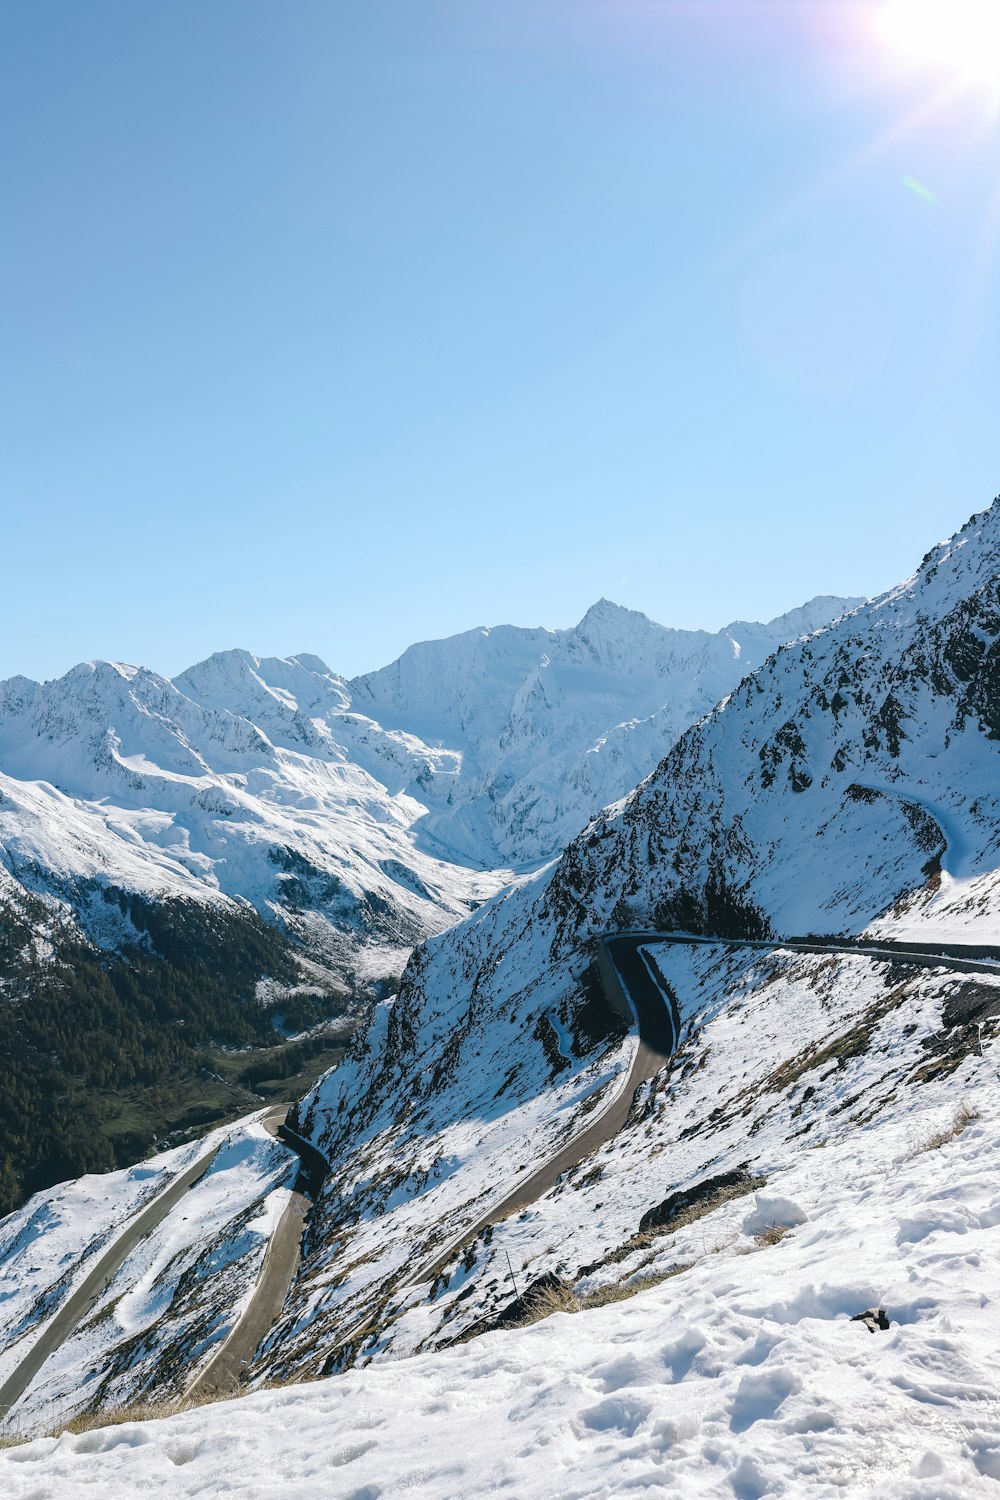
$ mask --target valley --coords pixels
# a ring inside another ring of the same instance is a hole
[[[0,1085],[0,1210],[9,1211],[34,1191],[84,1171],[128,1166],[159,1145],[177,1145],[274,1097],[301,1096],[337,1060],[374,1003],[395,989],[413,945],[464,918],[515,878],[511,864],[534,871],[598,808],[651,771],[664,747],[789,633],[814,627],[859,601],[822,597],[766,625],[738,622],[717,633],[671,630],[602,599],[571,631],[486,627],[411,648],[388,668],[348,681],[315,657],[259,658],[245,651],[221,652],[170,680],[123,663],[89,662],[48,684],[14,678],[0,685],[0,995],[0,1040],[13,1064]]]
[[[1000,1018],[996,674],[1000,637],[1000,502],[930,553],[899,588],[776,650],[676,740],[635,788],[590,818],[557,858],[497,881],[463,918],[413,946],[395,988],[369,988],[366,1014],[343,1006],[343,1034],[324,1033],[322,987],[289,968],[251,979],[263,1018],[315,1004],[313,1027],[256,1054],[231,1050],[222,1078],[279,1089],[278,1069],[322,1063],[305,1045],[345,1047],[335,1066],[283,1095],[294,1138],[274,1139],[279,1111],[257,1108],[131,1167],[46,1188],[0,1221],[0,1369],[12,1437],[162,1413],[191,1437],[194,1471],[206,1484],[231,1447],[213,1413],[253,1447],[243,1412],[257,1411],[272,1446],[283,1403],[306,1425],[334,1399],[408,1402],[428,1432],[455,1429],[455,1402],[421,1406],[419,1381],[446,1391],[461,1366],[486,1386],[545,1348],[538,1394],[569,1474],[577,1449],[596,1473],[604,1434],[648,1464],[664,1423],[687,1422],[658,1446],[660,1477],[760,1495],[813,1453],[847,1485],[884,1484],[862,1411],[890,1413],[914,1467],[929,1453],[969,1491],[991,1472],[991,1438],[978,1417],[983,1350],[969,1299],[990,1302],[1000,1095],[993,1047]],[[62,1458],[134,1469],[85,1430],[27,1444],[60,1474]],[[930,1438],[922,1410],[944,1402],[961,1416]],[[119,1262],[115,1246],[122,1222],[150,1226]],[[265,943],[280,926],[246,912],[241,921]],[[374,1471],[396,1451],[381,1428]],[[435,1457],[428,1469],[441,1493],[448,1459]],[[750,1472],[741,1435],[761,1436]],[[312,881],[289,855],[280,875]],[[957,1235],[974,1248],[971,1262],[951,1250]],[[302,1177],[310,1151],[328,1168]],[[498,1438],[503,1472],[517,1463]]]

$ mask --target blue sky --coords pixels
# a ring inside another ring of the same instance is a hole
[[[487,623],[570,625],[602,594],[680,627],[775,615],[817,592],[872,593],[890,585],[999,490],[1000,335],[994,237],[1000,157],[993,99],[925,58],[896,55],[872,29],[872,4],[551,0],[87,0],[8,0],[0,9],[0,484],[3,502],[0,675],[55,676],[83,657],[113,656],[172,673],[213,650],[240,644],[262,654],[314,651],[346,674],[383,664],[411,641]]]

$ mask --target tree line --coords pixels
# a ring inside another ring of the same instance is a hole
[[[180,1074],[208,1065],[207,1049],[221,1046],[274,1047],[276,1037],[269,1010],[256,1001],[255,988],[262,976],[293,984],[298,973],[289,941],[249,908],[240,911],[177,900],[155,903],[112,889],[99,898],[119,905],[136,938],[113,952],[99,950],[66,924],[54,926],[51,912],[32,900],[0,909],[0,1212],[7,1213],[34,1192],[67,1178],[130,1164],[148,1152],[153,1134],[143,1130],[123,1131],[113,1140],[101,1129],[122,1096],[169,1091]],[[322,1019],[325,1006],[312,998],[298,996],[293,1007],[298,1025]],[[52,951],[41,956],[36,938],[43,931]]]

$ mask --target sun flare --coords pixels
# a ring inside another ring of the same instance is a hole
[[[970,82],[1000,86],[1000,0],[884,0],[876,14],[876,25],[883,42],[905,63],[918,66],[929,66],[957,75]]]

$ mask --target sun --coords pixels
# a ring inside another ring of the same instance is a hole
[[[875,24],[883,43],[904,63],[948,73],[970,83],[986,84],[995,89],[1000,83],[1000,0],[882,0],[875,13]]]

